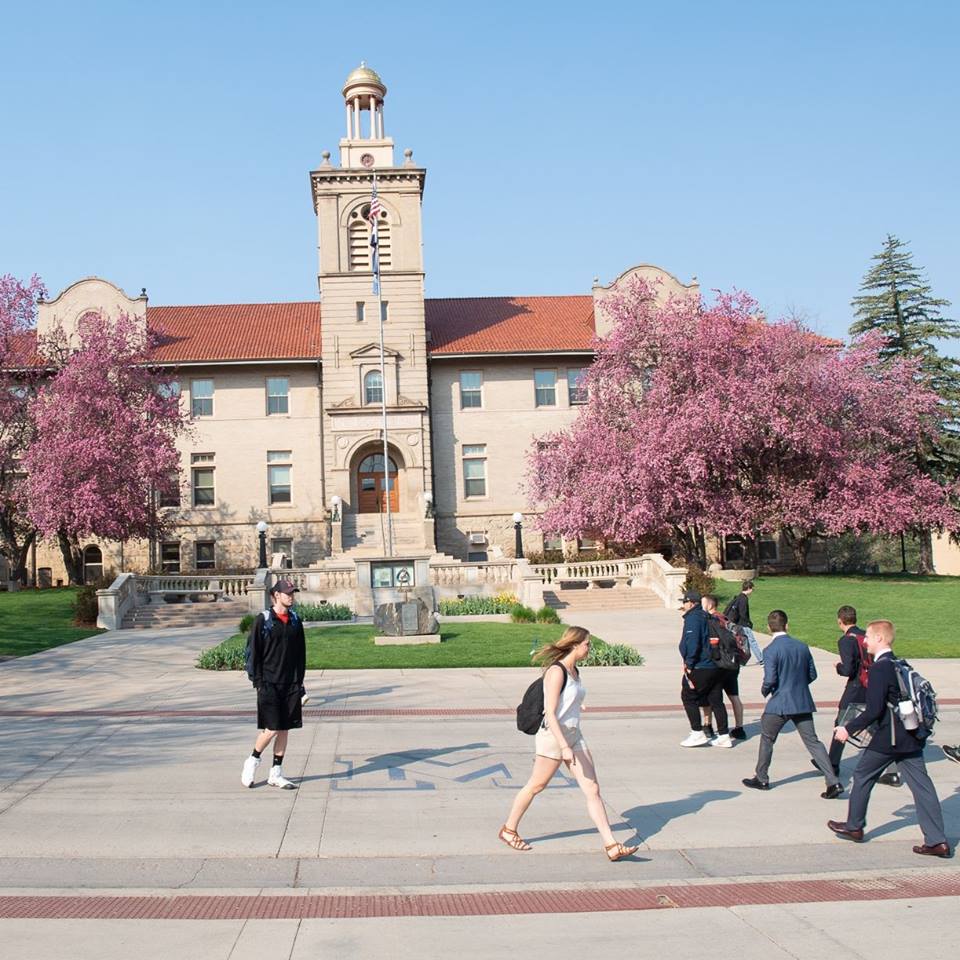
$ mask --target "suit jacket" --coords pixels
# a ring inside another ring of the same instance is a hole
[[[869,668],[865,711],[858,717],[846,725],[847,732],[854,735],[876,722],[878,727],[866,749],[895,756],[920,756],[925,745],[904,727],[897,711],[888,709],[888,703],[896,704],[900,699],[900,689],[891,655],[883,654]],[[891,721],[893,725],[893,734],[891,734]]]
[[[838,650],[841,660],[836,666],[836,670],[839,675],[847,678],[847,683],[842,695],[840,704],[841,708],[852,702],[863,703],[866,699],[866,689],[860,684],[859,675],[861,660],[860,648],[857,637],[864,637],[865,631],[856,626],[851,626],[838,640]]]
[[[764,650],[764,676],[761,692],[763,696],[771,695],[763,712],[784,716],[813,713],[817,710],[808,686],[817,678],[817,671],[808,646],[787,634],[779,634]]]

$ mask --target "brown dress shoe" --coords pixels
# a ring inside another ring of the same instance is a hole
[[[864,832],[863,829],[849,829],[846,823],[837,821],[829,820],[826,825],[839,837],[853,841],[858,843],[863,841]]]
[[[946,841],[935,845],[919,845],[913,847],[913,853],[920,855],[933,856],[943,858],[948,858],[952,855],[950,849]]]

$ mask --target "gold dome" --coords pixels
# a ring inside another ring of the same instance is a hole
[[[357,86],[374,87],[379,88],[381,98],[386,92],[386,87],[379,75],[373,70],[366,66],[365,61],[362,61],[360,66],[352,71],[347,78],[342,90],[343,95],[346,96],[349,90]]]

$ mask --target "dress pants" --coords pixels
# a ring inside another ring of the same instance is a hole
[[[785,715],[765,712],[761,718],[761,737],[755,777],[763,783],[769,782],[769,768],[772,758],[773,746],[786,723],[793,722],[805,746],[818,767],[825,776],[828,786],[832,786],[840,782],[830,763],[826,749],[817,737],[812,713]]]
[[[919,824],[926,844],[932,846],[946,842],[943,815],[936,791],[927,771],[923,755],[905,756],[895,756],[868,749],[864,751],[854,772],[846,825],[848,829],[863,829],[866,823],[866,816],[870,795],[879,778],[892,762],[896,760],[899,772],[912,794]]]
[[[708,703],[711,708],[717,732],[721,735],[729,733],[728,717],[723,698],[723,688],[726,672],[717,668],[705,668],[692,670],[693,687],[690,683],[688,677],[684,674],[681,687],[681,699],[692,731],[702,731],[702,717],[700,707]]]

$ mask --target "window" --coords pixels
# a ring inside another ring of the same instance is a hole
[[[380,305],[380,319],[382,323],[386,323],[388,319],[388,301],[381,300]]]
[[[214,466],[196,466],[200,464],[212,464],[214,460],[214,453],[196,453],[191,455],[192,473],[193,507],[213,506],[215,502],[214,479]]]
[[[103,573],[103,561],[101,549],[95,545],[89,545],[83,549],[82,557],[83,563],[83,582],[86,584],[94,583],[102,577]]]
[[[578,554],[594,552],[597,550],[597,542],[595,539],[587,537],[578,538]]]
[[[352,271],[368,271],[372,269],[371,256],[369,215],[370,207],[368,202],[351,212],[347,228],[349,268]],[[377,231],[379,264],[381,269],[390,268],[392,260],[392,246],[388,210],[381,209]]]
[[[212,379],[191,380],[191,413],[193,417],[212,416],[213,412],[214,383]]]
[[[481,497],[486,495],[486,445],[464,445],[462,449],[464,484],[464,492],[466,497]]]
[[[535,384],[535,403],[537,407],[556,406],[556,385],[557,375],[555,370],[536,370],[534,374]]]
[[[372,370],[364,375],[364,400],[365,404],[379,404],[383,402],[383,381],[379,370]]]
[[[402,563],[372,563],[371,570],[372,587],[376,588],[380,587],[387,588],[414,587],[414,564]]]
[[[582,404],[586,403],[588,399],[588,392],[586,386],[582,384],[583,368],[568,368],[567,373],[568,399],[571,405]]]
[[[356,301],[356,322],[364,322],[365,318],[365,301]]]
[[[293,565],[293,540],[290,538],[275,538],[271,540],[271,551],[272,555],[281,554],[285,557],[284,566],[291,569]]]
[[[549,534],[544,534],[543,543],[543,548],[544,552],[562,552],[563,547],[561,535]]]
[[[478,371],[460,371],[460,401],[461,409],[476,408],[482,408],[482,373]]]
[[[738,535],[729,535],[724,538],[724,562],[728,564],[740,564],[746,561],[746,544],[744,538]],[[779,559],[779,553],[777,540],[761,533],[757,541],[757,553],[759,561],[774,562]]]
[[[197,541],[195,544],[195,570],[209,570],[215,568],[215,541]]]
[[[161,545],[161,568],[163,573],[172,574],[180,573],[180,544],[178,540],[171,542],[163,542]]]
[[[289,414],[289,379],[285,377],[267,378],[267,415]]]
[[[469,562],[479,563],[480,562],[488,562],[488,553],[485,551],[470,551],[467,558]]]
[[[158,392],[160,396],[166,399],[179,399],[181,392],[180,382],[176,380],[172,380],[160,384],[158,388]]]
[[[174,471],[169,474],[167,482],[159,491],[159,498],[158,502],[160,507],[179,507],[181,503],[180,481],[179,472]]]
[[[291,503],[291,465],[292,455],[291,451],[267,451],[268,470],[269,504]]]

